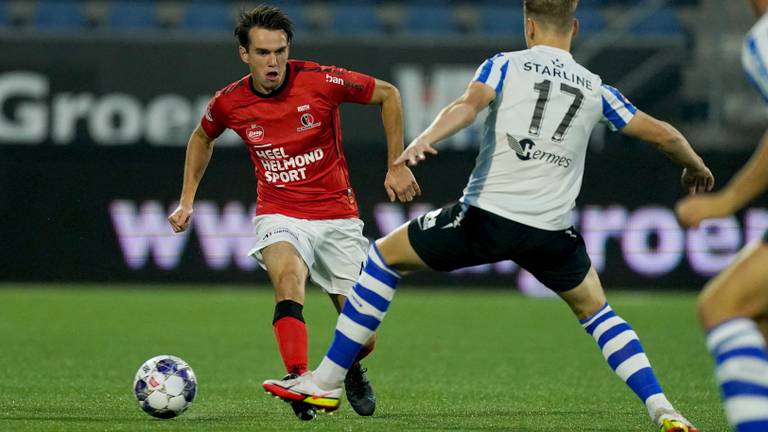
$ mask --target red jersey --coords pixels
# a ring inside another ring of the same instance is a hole
[[[289,60],[286,67],[286,75],[281,86],[270,94],[261,94],[253,88],[250,74],[233,83],[216,93],[201,121],[202,128],[211,139],[216,138],[228,128],[236,132],[247,146],[257,179],[257,214],[279,214],[304,219],[333,219],[358,217],[358,208],[349,179],[348,168],[342,149],[339,106],[343,102],[368,103],[372,96],[376,81],[372,77],[332,66],[322,66],[314,62]]]

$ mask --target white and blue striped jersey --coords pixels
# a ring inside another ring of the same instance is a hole
[[[581,187],[587,146],[591,132],[598,122],[605,121],[613,131],[623,128],[634,116],[636,109],[618,90],[602,83],[601,78],[577,63],[568,51],[541,45],[526,50],[501,53],[487,60],[479,67],[473,80],[494,88],[497,96],[490,106],[476,163],[462,197],[462,202],[527,225],[546,230],[562,230],[571,226],[571,212]]]
[[[768,103],[768,63],[765,62],[768,60],[768,14],[764,14],[757,22],[748,33],[743,44],[741,57],[742,65],[748,77],[758,89],[764,100]]]

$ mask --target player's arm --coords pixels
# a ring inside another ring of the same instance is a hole
[[[187,229],[193,209],[193,204],[196,192],[211,158],[213,150],[213,139],[209,138],[203,129],[199,124],[191,135],[188,141],[184,170],[183,185],[179,204],[175,211],[167,218],[175,233],[181,232]]]
[[[406,150],[394,163],[401,164],[407,162],[413,166],[425,158],[425,154],[437,154],[437,150],[433,147],[436,143],[471,125],[475,120],[478,114],[488,106],[496,98],[496,92],[488,85],[476,81],[471,83],[463,95],[441,110],[430,126],[411,142]]]
[[[722,190],[716,193],[701,195],[684,199],[676,206],[676,213],[681,224],[688,227],[696,227],[704,219],[724,217],[738,211],[768,187],[768,131],[763,136],[758,148],[747,163],[729,182]]]
[[[763,136],[758,148],[744,167],[734,176],[720,193],[723,197],[723,204],[728,210],[729,214],[739,210],[756,197],[768,187],[768,131]]]
[[[381,115],[387,143],[387,172],[384,185],[390,201],[397,199],[403,202],[409,202],[416,196],[421,194],[420,188],[410,169],[402,164],[396,165],[394,162],[403,151],[404,146],[403,137],[403,112],[400,94],[395,86],[385,81],[376,79],[373,93],[369,103],[381,105]]]
[[[678,130],[668,123],[657,119],[639,110],[621,131],[624,134],[652,144],[658,149],[664,153],[673,161],[684,168],[681,180],[684,188],[691,194],[711,190],[714,185],[714,178],[710,170],[692,148],[687,140]]]

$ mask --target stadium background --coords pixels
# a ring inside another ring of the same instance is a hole
[[[3,219],[2,279],[8,281],[169,281],[264,282],[265,276],[245,254],[251,244],[249,220],[255,196],[250,165],[234,135],[220,140],[202,186],[193,228],[187,235],[173,236],[163,220],[179,193],[186,139],[212,93],[247,72],[236,55],[237,44],[231,34],[232,16],[240,4],[223,1],[4,1],[0,1],[0,213]],[[658,1],[584,0],[580,6],[581,34],[574,48],[575,57],[625,93],[639,107],[680,127],[704,156],[721,184],[746,160],[763,127],[763,107],[739,72],[739,39],[751,21],[747,7],[719,7],[716,1]],[[479,62],[499,51],[522,48],[521,11],[500,1],[431,1],[279,2],[296,22],[297,34],[291,56],[352,68],[390,81],[402,88],[408,139],[425,127],[443,105],[461,93]],[[671,207],[680,194],[675,167],[647,145],[631,141],[598,127],[591,142],[583,191],[577,203],[577,224],[587,239],[590,252],[609,286],[648,288],[696,288],[726,264],[736,250],[768,226],[768,214],[760,202],[734,218],[685,232],[674,223]],[[388,204],[382,188],[384,144],[377,109],[348,106],[343,109],[344,141],[368,236],[375,238],[412,215],[457,199],[473,162],[479,135],[477,125],[443,145],[444,154],[415,171],[425,192],[422,199],[411,205]],[[508,264],[471,269],[457,274],[413,278],[411,282],[478,283],[541,290],[530,276]]]
[[[252,243],[250,221],[254,199],[252,169],[242,146],[231,136],[220,139],[200,190],[192,230],[173,236],[164,219],[179,195],[186,140],[212,93],[246,73],[231,33],[233,13],[247,2],[191,1],[0,0],[0,288],[0,430],[283,430],[300,427],[283,406],[253,392],[261,381],[282,371],[269,324],[274,304],[266,276],[245,253]],[[530,276],[507,263],[443,275],[409,277],[403,287],[470,288],[465,290],[402,290],[380,335],[382,343],[368,364],[381,402],[381,415],[361,420],[347,409],[313,427],[329,430],[651,430],[636,400],[602,363],[599,353],[562,304],[511,294],[547,295]],[[695,319],[695,294],[708,277],[722,268],[745,241],[757,237],[768,224],[764,197],[734,217],[689,232],[676,225],[671,209],[679,195],[678,170],[655,150],[597,127],[590,145],[583,191],[577,203],[576,220],[616,307],[636,327],[673,401],[705,430],[726,431],[710,361]],[[621,90],[642,109],[679,127],[710,164],[720,187],[748,157],[766,125],[764,106],[741,73],[738,56],[743,35],[754,20],[746,3],[711,0],[581,0],[582,33],[574,46],[575,57]],[[443,105],[460,94],[480,61],[499,51],[523,48],[519,1],[404,0],[278,1],[298,24],[292,56],[359,70],[393,82],[402,90],[408,139],[425,127]],[[384,149],[378,112],[372,107],[344,106],[342,113],[345,146],[368,237],[375,238],[412,216],[457,199],[472,166],[478,141],[477,126],[444,144],[441,155],[415,170],[425,195],[412,205],[389,204],[382,189]],[[147,358],[165,352],[182,356],[194,366],[202,387],[196,406],[171,426],[150,422],[134,406],[127,386],[136,367]],[[305,310],[311,333],[311,362],[323,354],[335,317],[314,289]]]

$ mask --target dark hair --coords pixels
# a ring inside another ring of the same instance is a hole
[[[559,32],[566,32],[570,31],[575,16],[578,0],[524,0],[524,11],[527,16],[531,16],[539,20],[544,24]]]
[[[270,5],[261,4],[249,11],[241,10],[238,17],[234,33],[238,40],[240,45],[247,49],[249,46],[249,29],[256,27],[263,28],[269,30],[282,30],[286,33],[288,43],[290,43],[293,37],[293,23],[281,9]]]

